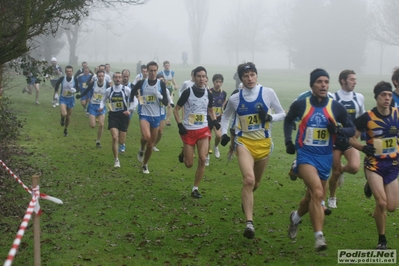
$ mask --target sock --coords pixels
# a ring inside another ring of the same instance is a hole
[[[197,190],[198,190],[198,187],[197,186],[193,186],[192,191]]]
[[[253,224],[253,221],[251,220],[247,220],[246,223],[249,224]]]
[[[96,143],[100,143],[100,140],[96,140]]]
[[[299,216],[297,211],[296,210],[293,216],[293,222],[296,224],[300,222],[301,218],[301,216]]]
[[[321,204],[324,208],[325,206],[325,201],[323,200],[322,199]]]
[[[322,237],[323,235],[322,231],[317,231],[314,233],[315,237],[316,238],[321,235]]]

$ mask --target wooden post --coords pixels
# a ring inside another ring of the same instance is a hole
[[[33,215],[33,226],[34,246],[34,265],[36,266],[40,266],[41,264],[41,255],[40,236],[40,216],[33,212],[32,217]],[[32,184],[33,188],[39,185],[39,176],[35,175],[33,176],[32,177]]]

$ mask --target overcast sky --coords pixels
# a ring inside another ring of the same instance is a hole
[[[188,14],[185,8],[184,0],[150,0],[146,5],[132,7],[115,12],[109,10],[99,13],[92,13],[95,17],[108,22],[109,30],[105,30],[103,26],[95,25],[100,23],[90,23],[78,51],[79,61],[114,62],[135,63],[139,60],[146,62],[153,60],[157,55],[159,62],[168,60],[175,64],[180,64],[182,51],[188,51],[189,63],[192,64],[192,50],[188,30]],[[218,64],[237,66],[236,59],[226,53],[226,48],[222,46],[219,38],[222,31],[222,22],[232,17],[239,3],[247,5],[259,1],[255,0],[240,1],[236,0],[211,0],[203,41],[203,52],[201,65]],[[274,44],[264,52],[257,53],[255,63],[260,67],[264,68],[279,69],[288,67],[288,54],[281,46]],[[380,49],[377,44],[369,43],[366,55],[367,60],[362,72],[371,73],[379,73]],[[389,72],[399,61],[399,47],[388,47],[384,50],[383,65],[383,72]],[[274,0],[262,0],[274,13],[273,9],[278,1]],[[250,54],[240,53],[239,62],[252,60]],[[59,55],[60,61],[67,61],[68,55],[66,46],[63,53]]]

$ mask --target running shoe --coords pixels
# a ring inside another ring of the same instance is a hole
[[[161,151],[155,146],[153,146],[153,151],[157,152]]]
[[[68,134],[67,129],[64,129],[64,135],[65,137],[69,135]]]
[[[120,167],[120,163],[119,159],[115,159],[114,167],[119,168]]]
[[[143,165],[142,168],[143,173],[145,174],[149,174],[150,173],[148,169],[148,165]]]
[[[218,147],[216,146],[214,147],[214,151],[215,153],[214,154],[216,158],[220,158],[220,152]]]
[[[119,147],[118,151],[120,152],[118,153],[124,153],[125,151],[125,144],[120,144]]]
[[[296,160],[294,160],[291,166],[290,173],[289,171],[289,176],[292,181],[295,181],[297,179],[298,175],[294,172],[294,168],[296,167]]]
[[[243,236],[249,239],[253,239],[255,235],[255,230],[252,222],[248,222],[246,225],[246,227],[244,231]]]
[[[327,249],[327,246],[326,241],[323,235],[319,235],[316,237],[315,244],[315,248],[318,252],[319,251]]]
[[[337,184],[339,187],[343,185],[344,183],[344,177],[343,172],[341,175],[340,173]]]
[[[206,158],[205,165],[205,166],[209,166],[210,157],[209,153]]]
[[[202,198],[201,194],[199,193],[197,189],[196,189],[191,192],[191,196],[195,198]]]
[[[230,150],[229,151],[227,155],[228,162],[229,161],[231,161],[233,159],[234,155],[234,151]]]
[[[36,101],[36,105],[40,105],[40,102]]]
[[[323,207],[325,216],[326,215],[331,215],[332,214],[332,210],[324,206]]]
[[[184,162],[184,153],[183,148],[181,152],[178,156],[179,162],[182,163]]]
[[[328,200],[328,207],[331,208],[337,208],[336,201],[336,197],[330,197]]]
[[[99,141],[96,141],[96,148],[101,148],[102,147]]]
[[[371,188],[370,187],[367,181],[364,186],[364,193],[367,198],[371,198],[372,194]]]
[[[380,250],[384,250],[388,249],[387,244],[387,243],[386,239],[380,239],[377,245],[376,249]]]
[[[212,154],[213,152],[214,151],[210,148],[208,152],[208,154]]]
[[[137,155],[137,159],[139,162],[143,162],[144,158],[144,152],[140,151],[139,151]]]
[[[288,235],[290,239],[295,239],[297,235],[298,230],[298,226],[300,223],[300,222],[295,224],[293,220],[293,217],[295,213],[295,211],[292,211],[289,217],[290,223],[288,231]]]

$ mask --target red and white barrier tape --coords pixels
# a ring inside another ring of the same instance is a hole
[[[21,242],[21,240],[23,236],[28,225],[28,223],[31,218],[33,211],[40,215],[39,196],[40,195],[39,191],[39,187],[36,187],[32,190],[34,191],[34,195],[33,195],[26,212],[25,214],[22,222],[17,233],[17,235],[9,252],[6,260],[4,264],[4,266],[11,266],[11,265],[16,254],[18,248]]]
[[[2,160],[0,160],[0,162],[3,168],[19,183],[28,193],[32,194],[32,192],[17,176],[6,166]],[[59,204],[63,204],[62,200],[59,199],[51,196],[49,196],[43,193],[41,193],[40,196],[40,198],[55,202],[55,203]]]

